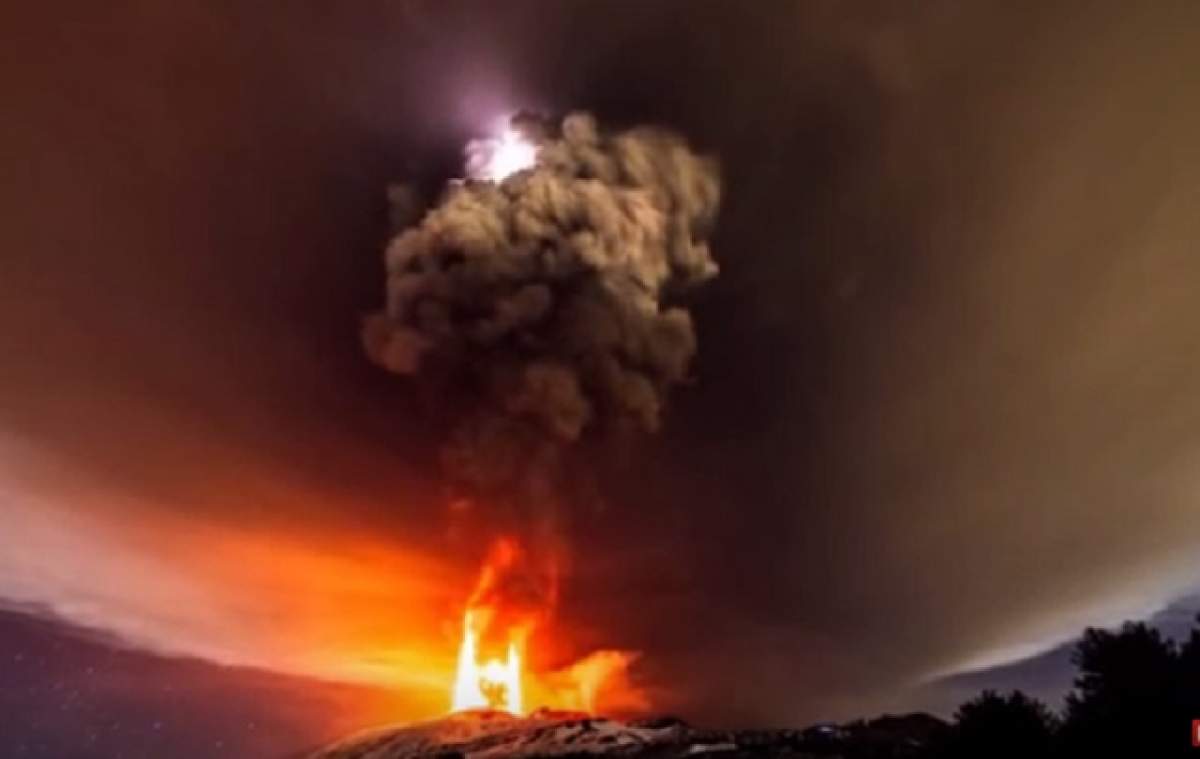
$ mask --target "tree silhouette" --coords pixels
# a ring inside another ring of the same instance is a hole
[[[1087,629],[1075,646],[1071,659],[1078,670],[1061,719],[1042,703],[1016,690],[1005,695],[988,690],[957,708],[953,723],[912,721],[920,715],[852,723],[830,733],[805,738],[804,749],[815,755],[863,759],[918,757],[922,759],[1075,759],[1079,757],[1119,757],[1131,759],[1200,758],[1200,749],[1192,747],[1191,720],[1200,718],[1200,614],[1189,636],[1180,646],[1143,622],[1127,622],[1117,630]]]
[[[1026,759],[1047,759],[1053,755],[1057,719],[1044,704],[1016,690],[1005,696],[990,690],[961,705],[955,715],[955,722],[946,742],[937,755],[949,758],[994,759],[1010,759],[1017,756]]]
[[[1126,623],[1118,632],[1088,629],[1076,647],[1073,660],[1080,671],[1066,700],[1066,715],[1062,732],[1063,753],[1068,756],[1109,755],[1168,757],[1191,754],[1190,737],[1190,719],[1183,688],[1183,657],[1177,651],[1174,643],[1143,623]],[[1200,658],[1194,633],[1187,646],[1189,662]]]

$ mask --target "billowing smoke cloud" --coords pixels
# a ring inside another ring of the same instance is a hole
[[[697,343],[691,315],[669,298],[718,274],[707,240],[719,206],[719,180],[715,162],[692,151],[680,136],[657,128],[639,128],[612,134],[602,132],[591,115],[575,112],[558,124],[525,115],[513,118],[512,129],[537,149],[535,165],[495,181],[470,179],[452,183],[439,204],[392,240],[386,251],[387,306],[365,322],[364,341],[369,357],[390,371],[423,380],[450,427],[441,457],[449,479],[467,495],[543,511],[560,492],[568,447],[586,438],[618,430],[655,431],[660,425],[669,390],[686,380]],[[468,164],[480,160],[477,149]]]

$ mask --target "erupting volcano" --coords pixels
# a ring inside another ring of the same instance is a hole
[[[443,196],[413,225],[400,231],[386,247],[387,295],[385,306],[364,323],[363,340],[367,355],[383,368],[424,385],[441,439],[439,462],[448,498],[486,534],[510,536],[495,541],[462,614],[457,669],[449,687],[451,711],[485,710],[523,717],[541,708],[593,712],[598,708],[635,711],[647,705],[644,695],[624,677],[636,654],[622,650],[599,650],[567,665],[547,665],[570,649],[527,651],[551,621],[557,600],[560,550],[570,543],[571,502],[597,503],[604,497],[600,471],[581,445],[658,431],[672,387],[688,382],[697,340],[690,312],[672,301],[718,273],[706,240],[715,220],[720,192],[715,161],[692,151],[680,136],[659,128],[641,127],[614,133],[603,131],[588,113],[572,113],[559,122],[526,114],[516,116],[495,136],[472,141],[466,148],[465,178],[449,182]]]

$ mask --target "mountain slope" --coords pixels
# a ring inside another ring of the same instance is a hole
[[[465,712],[409,727],[389,728],[362,733],[328,747],[314,755],[312,759],[399,759],[403,757],[441,756],[460,756],[472,759],[494,759],[500,757],[542,757],[594,754],[681,756],[712,752],[728,753],[738,750],[737,734],[699,731],[673,719],[628,723],[576,713],[541,710],[524,719],[493,711]]]
[[[385,728],[358,734],[315,753],[308,759],[407,759],[413,757],[436,757],[440,759],[484,759],[554,757],[559,759],[604,756],[667,759],[694,757],[730,759],[737,757],[828,757],[888,759],[917,756],[946,729],[946,722],[926,714],[893,715],[843,725],[819,725],[803,730],[701,730],[673,718],[624,722],[577,713],[540,710],[523,719],[498,711],[463,712],[413,726]]]

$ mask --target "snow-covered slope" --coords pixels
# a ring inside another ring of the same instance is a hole
[[[648,753],[663,757],[687,756],[705,753],[736,753],[740,747],[733,734],[716,734],[697,731],[674,719],[628,723],[576,713],[540,711],[522,719],[501,712],[477,711],[451,715],[438,720],[406,727],[382,729],[360,734],[328,747],[313,755],[313,759],[399,759],[407,757],[435,757],[460,756],[466,759],[499,759],[503,757],[557,757],[582,754],[610,754],[630,756]]]
[[[884,715],[874,720],[853,722],[845,725],[819,724],[804,730],[700,730],[670,718],[626,723],[585,714],[542,710],[522,719],[497,711],[464,712],[422,724],[376,730],[355,736],[315,753],[310,759],[489,759],[546,757],[552,759],[805,759],[840,756],[885,759],[910,759],[932,744],[948,727],[945,722],[928,714]]]

